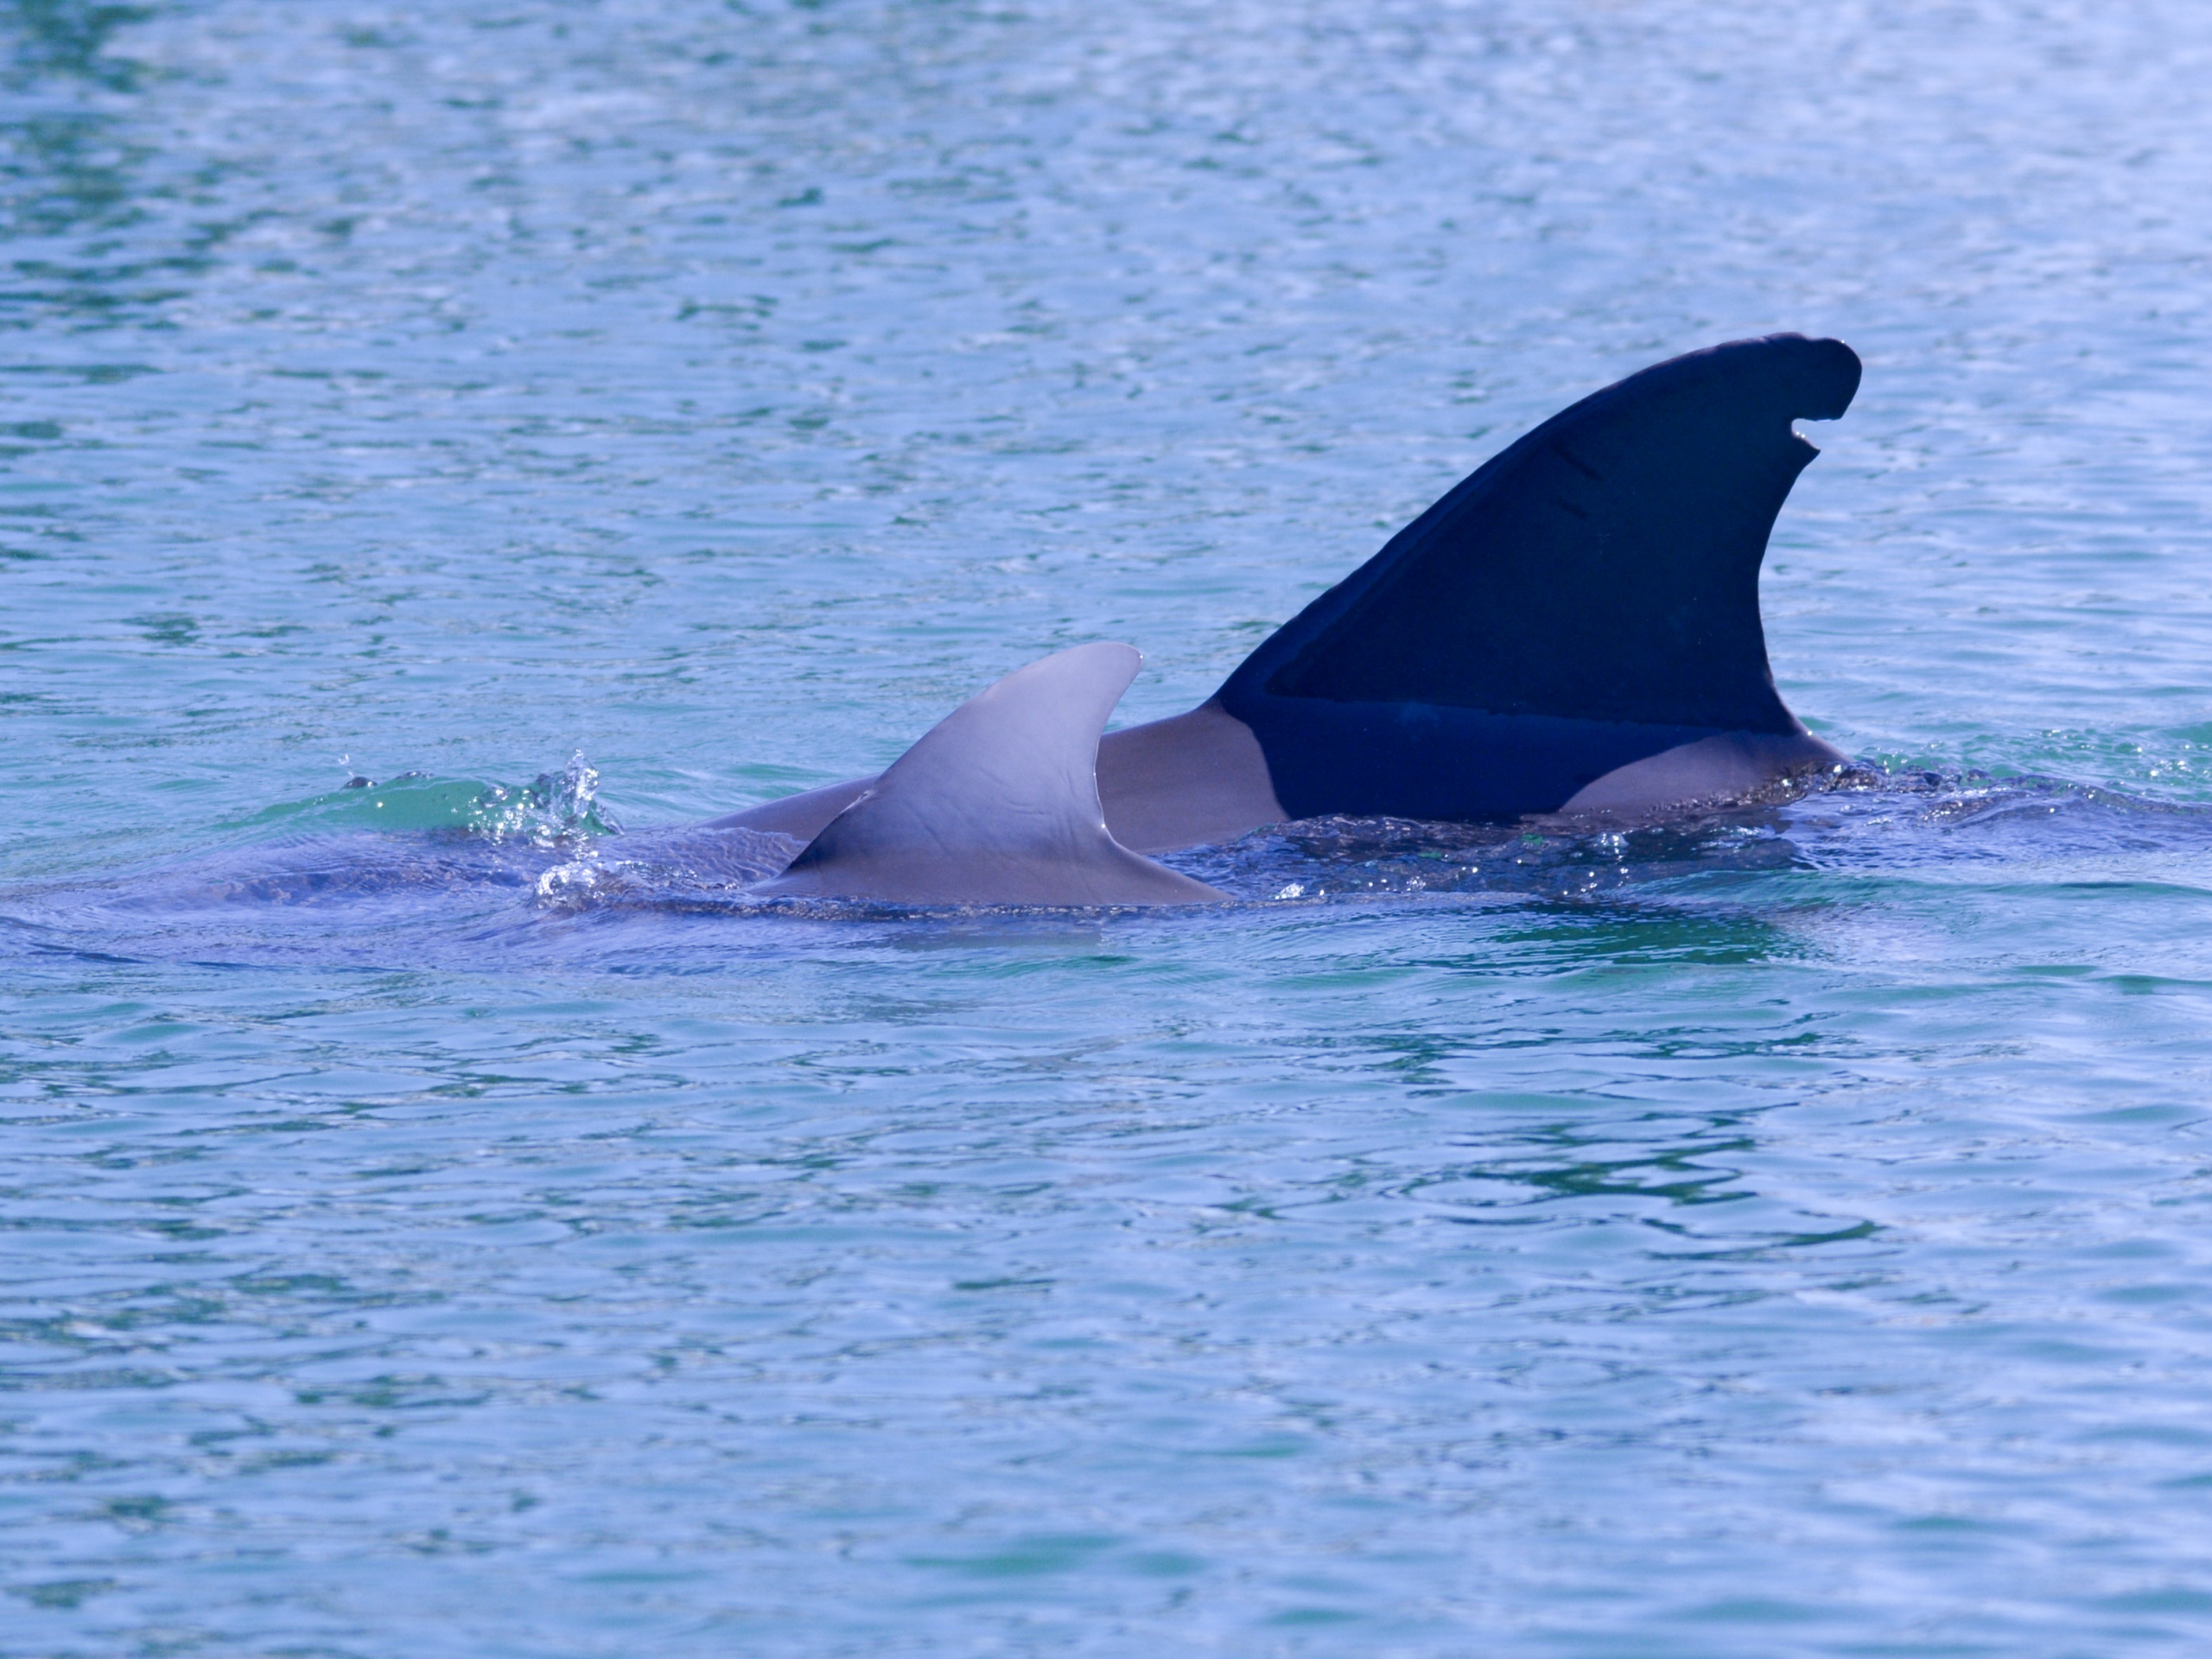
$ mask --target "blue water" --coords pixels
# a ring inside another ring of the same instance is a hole
[[[1262,1655],[1668,1656],[2197,1655],[2212,1643],[2212,10],[2174,0],[2029,4],[1121,4],[13,0],[0,30],[0,1653],[19,1656]],[[892,914],[760,906],[741,890],[779,849],[686,825],[884,763],[964,695],[1048,650],[1105,637],[1148,653],[1124,718],[1173,713],[1469,468],[1566,402],[1680,350],[1787,327],[1849,340],[1867,377],[1777,527],[1763,593],[1784,696],[1860,765],[1830,790],[1619,836],[1339,822],[1288,827],[1178,860],[1241,900],[1198,915]]]

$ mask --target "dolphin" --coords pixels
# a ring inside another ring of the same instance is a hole
[[[1016,671],[953,713],[885,772],[794,795],[713,821],[710,827],[776,832],[807,844],[786,871],[755,892],[911,903],[1151,905],[1205,902],[1226,897],[1145,855],[1234,839],[1266,824],[1332,814],[1468,822],[1554,813],[1647,815],[1742,798],[1790,778],[1847,764],[1783,704],[1768,661],[1758,601],[1758,574],[1770,531],[1796,477],[1818,453],[1792,422],[1840,417],[1858,390],[1860,362],[1842,341],[1787,334],[1726,343],[1661,362],[1580,400],[1492,457],[1262,644],[1206,701],[1185,714],[1110,733],[1103,728],[1141,659],[1126,645],[1081,645]]]
[[[1110,833],[1101,801],[1097,763],[1104,723],[1137,672],[1142,658],[1128,645],[1102,642],[1065,650],[1007,676],[945,718],[829,820],[782,874],[751,890],[766,895],[859,899],[908,903],[954,902],[1082,906],[1185,904],[1224,899],[1227,895],[1126,848]]]

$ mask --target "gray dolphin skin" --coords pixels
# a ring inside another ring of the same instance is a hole
[[[947,716],[830,819],[782,875],[753,889],[768,895],[859,899],[899,903],[1070,906],[1158,906],[1222,901],[1228,895],[1125,849],[1109,831],[1098,791],[1096,758],[1104,723],[1141,666],[1141,654],[1125,644],[1096,643],[1061,652],[1008,675]]]
[[[1224,895],[1141,856],[1232,839],[1275,822],[1332,814],[1470,821],[1552,814],[1646,817],[1745,798],[1787,779],[1846,764],[1782,704],[1772,681],[1758,606],[1758,576],[1771,529],[1796,478],[1817,453],[1791,423],[1840,416],[1857,391],[1860,363],[1842,342],[1783,334],[1730,343],[1665,361],[1581,400],[1493,457],[1256,649],[1210,700],[1184,715],[1099,735],[1141,659],[1128,645],[1079,646],[1011,674],[947,718],[886,772],[792,796],[714,821],[809,842],[788,871],[756,892],[919,903],[1157,905],[1219,900]]]

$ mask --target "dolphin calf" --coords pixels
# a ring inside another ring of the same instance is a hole
[[[1005,677],[943,721],[830,818],[782,874],[751,890],[773,895],[852,898],[913,903],[956,902],[1085,906],[1178,904],[1223,899],[1226,894],[1131,851],[1110,834],[1101,801],[1096,765],[1105,721],[1137,672],[1141,656],[1125,644],[1097,643],[1064,651]]]
[[[947,718],[884,773],[795,795],[714,821],[713,826],[777,832],[809,843],[786,872],[759,892],[929,903],[1118,905],[1203,902],[1224,896],[1143,855],[1235,838],[1268,823],[1331,814],[1466,821],[1546,813],[1643,813],[1743,797],[1783,779],[1844,765],[1779,699],[1766,653],[1757,588],[1768,537],[1795,480],[1817,453],[1791,423],[1840,416],[1857,391],[1861,365],[1842,341],[1781,334],[1712,346],[1644,369],[1554,416],[1485,463],[1262,644],[1206,702],[1185,714],[1106,734],[1103,727],[1141,659],[1125,645],[1081,645],[1010,674]]]

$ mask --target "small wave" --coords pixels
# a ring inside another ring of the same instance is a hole
[[[783,871],[804,844],[783,835],[741,829],[675,828],[645,831],[585,845],[570,857],[542,871],[536,883],[537,899],[546,908],[575,912],[613,906],[759,906],[766,901],[746,899],[746,889]]]
[[[444,830],[477,837],[494,844],[518,843],[550,849],[621,833],[621,826],[599,802],[600,775],[579,750],[559,772],[541,772],[531,784],[512,786],[410,770],[383,782],[353,776],[339,788],[298,801],[278,803],[226,827],[249,838],[260,839],[274,826],[306,835],[363,831],[402,835]]]

